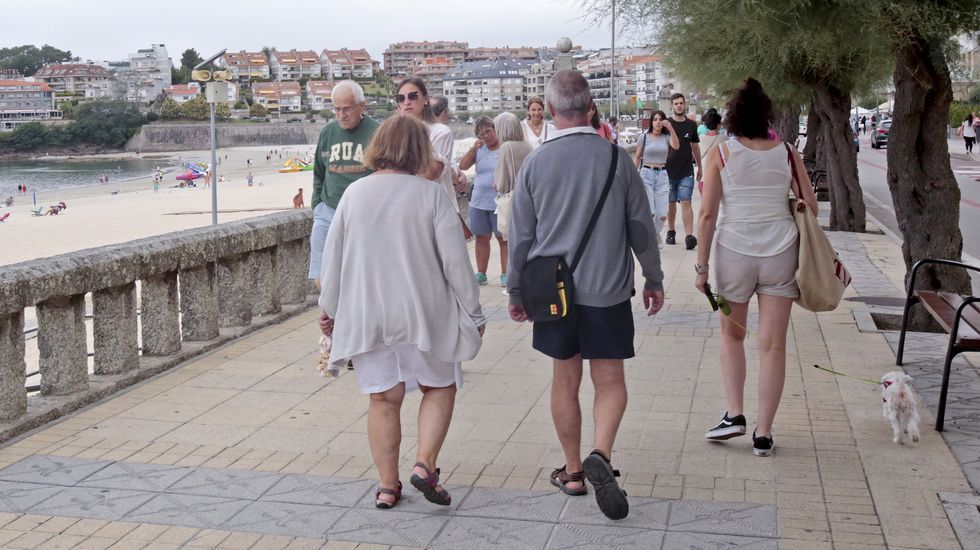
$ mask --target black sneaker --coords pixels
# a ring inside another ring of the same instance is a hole
[[[687,235],[685,239],[686,250],[694,250],[697,245],[697,240],[695,236],[691,235]]]
[[[628,515],[629,509],[626,493],[619,486],[615,478],[620,475],[619,471],[612,468],[609,460],[599,450],[594,450],[583,462],[583,468],[586,478],[593,486],[598,507],[606,517],[615,520],[623,519]]]
[[[774,447],[774,442],[772,437],[758,436],[753,431],[753,452],[756,456],[767,457],[771,455]]]
[[[667,233],[665,242],[669,245],[675,245],[676,243],[676,231],[672,230],[668,230]]]
[[[705,438],[710,440],[721,441],[740,436],[745,435],[746,431],[746,421],[744,415],[738,415],[731,419],[726,412],[718,424],[706,432]]]

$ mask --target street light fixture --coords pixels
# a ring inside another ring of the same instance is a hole
[[[210,169],[212,225],[217,225],[217,168],[216,145],[216,105],[220,102],[228,102],[228,86],[226,81],[229,75],[228,71],[209,71],[201,69],[209,65],[225,54],[226,49],[224,49],[196,65],[192,72],[192,79],[199,82],[206,82],[205,97],[210,106],[211,161]]]

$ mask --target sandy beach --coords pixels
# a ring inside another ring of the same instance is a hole
[[[203,187],[203,180],[198,180],[198,187],[180,189],[175,178],[179,171],[166,174],[158,192],[154,192],[152,176],[125,182],[38,193],[38,205],[46,207],[64,200],[69,207],[59,215],[35,217],[30,195],[15,197],[16,203],[7,210],[12,214],[0,227],[0,265],[4,265],[191,228],[210,225],[211,191]],[[277,173],[282,163],[278,158],[267,163],[264,158],[271,148],[263,146],[220,150],[222,160],[217,172],[227,180],[218,186],[218,206],[220,210],[271,209],[258,211],[219,213],[219,223],[271,213],[275,209],[291,209],[293,196],[301,186],[308,205],[312,188],[312,172]],[[282,147],[283,159],[315,150],[313,145]],[[177,155],[185,161],[204,160],[211,155],[209,151],[192,151]],[[255,186],[247,187],[246,174],[252,170]],[[251,169],[245,164],[249,157],[252,161]],[[193,214],[177,214],[184,212],[201,212]]]

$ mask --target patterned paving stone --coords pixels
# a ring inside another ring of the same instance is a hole
[[[677,501],[672,503],[668,527],[668,531],[680,531],[773,537],[777,536],[776,517],[768,506],[754,505],[741,505],[730,503],[707,501]]]
[[[251,502],[234,517],[222,526],[222,530],[235,531],[245,531],[287,536],[326,539],[332,526],[349,510],[344,508],[285,503],[261,502]]]
[[[29,508],[32,514],[89,518],[108,520],[120,520],[133,510],[144,504],[154,497],[151,493],[113,489],[81,488],[70,487],[62,489],[45,501]]]
[[[547,545],[548,550],[562,550],[566,549],[587,550],[602,550],[624,548],[641,548],[655,550],[661,547],[665,533],[659,530],[622,527],[618,521],[615,525],[602,526],[573,523],[563,523],[556,526]]]
[[[189,468],[162,465],[115,462],[89,476],[77,483],[78,486],[107,488],[154,491],[163,491],[192,472]]]
[[[538,521],[557,521],[569,497],[557,492],[545,493],[534,491],[520,491],[490,488],[474,488],[460,505],[457,514],[463,516],[475,516],[508,519],[528,519],[532,518]]]
[[[125,519],[132,522],[162,524],[178,526],[187,526],[217,528],[227,523],[248,505],[247,501],[227,498],[172,494],[159,494],[143,505],[127,514]]]
[[[196,469],[167,489],[171,492],[194,495],[216,496],[252,500],[256,500],[283,478],[279,474],[241,470]]]
[[[778,550],[779,546],[778,541],[770,539],[746,537],[731,535],[717,535],[701,533],[673,532],[668,532],[664,539],[662,548],[667,549],[706,550],[735,549],[739,548],[755,550]]]
[[[584,497],[568,497],[568,502],[560,517],[560,522],[572,524],[583,524],[599,526],[635,527],[647,529],[666,530],[668,526],[668,518],[670,506],[670,500],[658,500],[629,498],[630,508],[628,517],[622,520],[614,521],[607,518],[601,513],[593,496],[590,494]]]
[[[355,505],[369,493],[373,507],[373,490],[375,483],[369,480],[336,479],[302,475],[290,475],[282,478],[260,498],[264,501],[317,505],[350,507]]]
[[[67,486],[71,486],[109,465],[109,461],[81,460],[71,458],[39,455],[32,455],[0,471],[0,480]]]
[[[473,517],[453,517],[431,545],[432,549],[456,550],[463,548],[470,550],[495,549],[520,550],[539,550],[545,548],[551,533],[555,526],[550,523],[541,523],[530,521],[521,521],[495,518]]]
[[[447,522],[449,517],[430,514],[418,514],[391,510],[363,509],[359,508],[348,511],[331,529],[329,535],[333,539],[346,540],[379,544],[406,546],[427,547]]]
[[[0,510],[12,513],[24,513],[61,491],[63,487],[45,485],[0,481]]]

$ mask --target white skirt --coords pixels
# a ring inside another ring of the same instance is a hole
[[[436,359],[426,352],[421,351],[413,344],[382,344],[370,351],[354,356],[352,360],[359,387],[363,394],[379,393],[389,390],[400,383],[405,383],[406,391],[413,391],[420,385],[431,387],[447,387],[455,384],[458,390],[462,385],[461,363],[457,362],[447,362]]]

